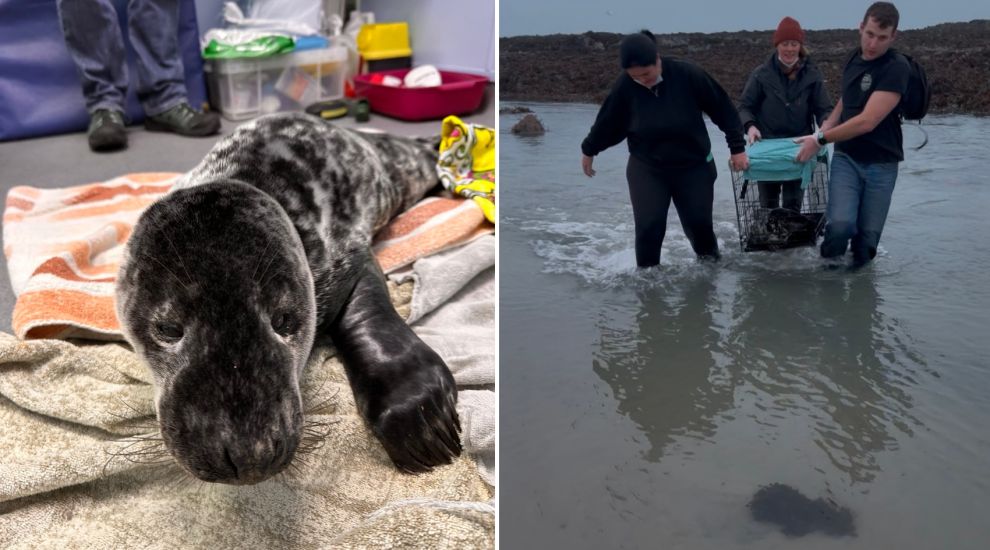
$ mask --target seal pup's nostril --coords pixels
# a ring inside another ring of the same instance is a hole
[[[270,464],[273,464],[284,455],[286,448],[282,438],[279,436],[275,436],[272,442],[272,447],[271,460]]]
[[[222,472],[217,472],[224,478],[223,482],[241,485],[258,483],[269,478],[267,461],[271,459],[263,454],[238,452],[238,448],[234,443],[224,445],[223,455],[225,464]]]
[[[237,466],[230,453],[229,448],[225,446],[224,449],[224,457],[226,461],[226,465],[230,468],[235,478],[239,477],[239,470]]]

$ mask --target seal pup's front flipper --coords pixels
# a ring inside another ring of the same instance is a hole
[[[382,273],[369,253],[352,293],[335,322],[330,325],[330,335],[342,359],[360,411],[370,423],[374,432],[397,467],[409,473],[425,472],[440,464],[448,464],[461,453],[462,448],[459,437],[460,425],[456,410],[457,393],[453,376],[439,355],[418,337],[398,314],[391,303]]]

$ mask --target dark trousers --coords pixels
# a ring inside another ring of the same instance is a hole
[[[127,54],[116,11],[110,0],[58,0],[58,11],[67,47],[79,71],[88,112],[92,113],[99,109],[124,110],[126,93],[129,82],[126,59]],[[129,0],[127,7],[129,37],[137,60],[136,92],[146,114],[153,117],[186,100],[184,74],[178,42],[179,0]]]
[[[641,268],[659,264],[661,247],[665,234],[668,210],[672,200],[676,209],[684,231],[696,254],[700,257],[718,258],[719,254],[717,242],[713,229],[712,211],[717,170],[714,161],[685,169],[661,169],[640,160],[631,154],[627,166],[627,178],[635,225],[635,247],[637,263]]]
[[[801,189],[801,180],[793,180],[791,181],[769,182],[759,182],[759,195],[760,203],[762,207],[771,209],[781,207],[792,210],[800,213],[803,196],[803,189]],[[781,205],[781,192],[783,195],[783,202]]]

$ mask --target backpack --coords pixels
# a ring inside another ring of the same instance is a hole
[[[898,108],[903,119],[920,121],[928,112],[931,96],[931,88],[924,68],[912,57],[897,51],[900,56],[904,57],[910,66],[910,70],[907,89],[900,101]]]
[[[902,119],[919,121],[927,115],[931,96],[931,88],[924,68],[912,57],[892,49],[894,56],[901,56],[907,61],[910,68],[907,89],[901,98],[897,108]],[[846,62],[846,66],[860,53],[859,49],[852,51]]]

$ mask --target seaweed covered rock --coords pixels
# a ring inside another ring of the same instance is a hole
[[[535,114],[529,113],[524,116],[512,127],[511,132],[518,135],[528,136],[543,135],[546,130],[539,118]]]
[[[604,99],[620,72],[618,53],[622,33],[587,32],[581,35],[567,34],[503,37],[499,41],[499,96],[501,101],[538,101],[599,103]],[[895,48],[915,58],[925,69],[932,86],[930,114],[963,113],[981,116],[990,115],[990,95],[987,84],[990,80],[990,18],[965,22],[944,23],[919,29],[898,30]],[[734,100],[739,97],[751,71],[766,60],[771,52],[773,29],[758,31],[657,34],[661,55],[688,59],[700,65],[716,79]],[[851,14],[849,29],[807,30],[807,40],[833,102],[839,98],[842,69],[850,51],[860,44],[855,14]]]

